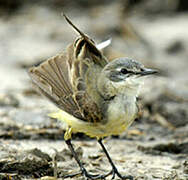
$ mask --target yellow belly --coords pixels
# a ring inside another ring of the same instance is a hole
[[[113,119],[104,124],[98,123],[93,123],[87,122],[80,120],[69,114],[61,110],[58,112],[49,114],[50,117],[55,118],[62,121],[67,123],[68,124],[68,128],[65,134],[65,140],[69,139],[71,138],[71,134],[75,132],[80,132],[84,133],[89,136],[92,137],[100,138],[111,135],[118,135],[125,131],[130,124],[131,124],[134,119],[134,116],[130,117],[129,116],[129,121],[127,121],[126,117],[120,116]]]

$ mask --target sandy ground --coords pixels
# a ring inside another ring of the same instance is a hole
[[[129,130],[120,136],[110,137],[104,140],[106,146],[113,160],[122,174],[131,175],[137,180],[184,180],[188,179],[188,58],[188,13],[168,13],[148,14],[142,11],[134,12],[127,16],[122,9],[123,4],[119,2],[113,3],[96,5],[86,8],[74,5],[62,7],[73,22],[98,43],[111,37],[113,42],[104,52],[109,59],[125,56],[131,57],[140,61],[148,67],[159,69],[160,74],[147,80],[143,88],[139,99],[142,109],[139,117],[129,129]],[[64,175],[80,171],[64,142],[63,137],[66,125],[46,116],[50,112],[56,108],[45,99],[38,95],[33,89],[26,70],[32,65],[40,62],[58,53],[74,40],[77,35],[61,16],[61,9],[41,4],[28,4],[9,16],[3,14],[0,18],[0,140],[0,179],[62,179]],[[104,174],[111,170],[110,166],[100,147],[94,139],[90,139],[82,134],[74,134],[73,143],[86,168],[92,173]],[[72,179],[85,179],[80,176]]]

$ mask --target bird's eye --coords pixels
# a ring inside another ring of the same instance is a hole
[[[144,70],[143,68],[140,69],[142,73]]]
[[[124,68],[122,68],[120,72],[123,74],[127,74],[129,72]]]

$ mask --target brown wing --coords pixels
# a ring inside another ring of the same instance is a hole
[[[71,87],[70,81],[68,77],[67,54],[66,53],[62,53],[58,55],[47,60],[41,64],[37,67],[33,67],[29,69],[29,74],[33,82],[33,83],[37,88],[40,93],[45,96],[60,108],[72,115],[76,117],[81,119],[83,118],[80,113],[78,105],[76,103],[73,98],[73,93]]]
[[[82,115],[87,121],[94,122],[99,122],[103,119],[103,115],[101,109],[101,97],[98,93],[97,88],[97,80],[100,73],[104,67],[108,62],[107,60],[97,48],[93,40],[91,39],[82,32],[72,23],[68,17],[64,15],[65,19],[69,22],[68,23],[82,36],[76,40],[74,44],[69,47],[68,52],[68,60],[70,71],[70,76],[74,94],[74,99],[77,103],[80,109],[80,111]]]
[[[103,115],[101,111],[100,102],[100,96],[97,91],[97,77],[100,73],[103,68],[108,62],[102,54],[96,47],[93,41],[72,24],[72,22],[65,16],[66,20],[80,33],[81,37],[76,40],[74,44],[70,45],[66,53],[54,57],[46,61],[39,66],[31,68],[29,72],[34,84],[38,86],[39,91],[53,102],[60,108],[72,115],[80,119],[87,121],[94,122],[98,122],[102,120]]]
[[[71,50],[75,49],[73,59],[76,58],[78,58],[78,55],[82,53],[80,53],[83,47],[85,46],[85,50],[88,52],[90,57],[91,57],[90,61],[92,61],[97,64],[103,67],[108,63],[107,59],[103,56],[101,52],[96,46],[93,40],[86,35],[74,25],[68,17],[64,14],[63,15],[69,24],[80,34],[81,38],[79,38],[75,41],[73,49],[71,46]],[[69,53],[70,57],[71,57],[73,53]],[[70,61],[73,58],[69,58]],[[86,54],[85,52],[84,57]],[[72,52],[74,51],[69,51]],[[83,58],[82,56],[81,58]],[[71,65],[71,62],[70,63]]]
[[[72,46],[74,46],[74,52],[69,51],[69,56],[68,61],[70,69],[70,73],[71,81],[73,89],[74,99],[77,103],[80,109],[80,111],[82,115],[87,121],[94,122],[99,122],[103,119],[103,115],[101,111],[100,102],[101,97],[98,93],[97,88],[97,80],[100,73],[104,67],[107,63],[106,59],[102,54],[96,47],[94,43],[89,38],[81,37],[76,40],[74,45],[73,45],[68,48],[73,49]]]

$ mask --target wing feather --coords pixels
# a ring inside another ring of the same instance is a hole
[[[104,67],[108,62],[107,60],[103,55],[96,47],[93,41],[87,37],[79,37],[75,42],[74,47],[76,47],[73,53],[69,54],[70,57],[68,59],[73,61],[69,61],[70,66],[71,80],[72,86],[74,91],[73,94],[74,99],[77,103],[80,109],[80,111],[82,115],[87,121],[95,123],[100,122],[103,120],[103,116],[101,109],[100,98],[102,97],[98,94],[97,87],[97,80],[100,73]]]
[[[80,119],[84,119],[80,112],[79,108],[77,104],[73,98],[73,93],[71,89],[71,84],[67,76],[68,76],[68,68],[66,64],[67,59],[67,55],[64,53],[61,54],[47,60],[37,67],[33,67],[29,69],[29,73],[34,85],[37,86],[38,91],[49,99],[61,109],[64,110],[70,114]]]
[[[104,67],[108,62],[106,58],[97,47],[92,39],[91,39],[83,33],[64,15],[69,24],[81,35],[74,43],[69,46],[66,53],[61,53],[61,54],[47,60],[37,67],[33,67],[29,69],[29,73],[33,82],[41,93],[53,102],[61,109],[74,116],[82,120],[91,122],[96,123],[101,122],[104,118],[104,114],[102,114],[101,107],[102,106],[101,99],[102,98],[99,94],[97,90],[97,80],[100,73]]]

